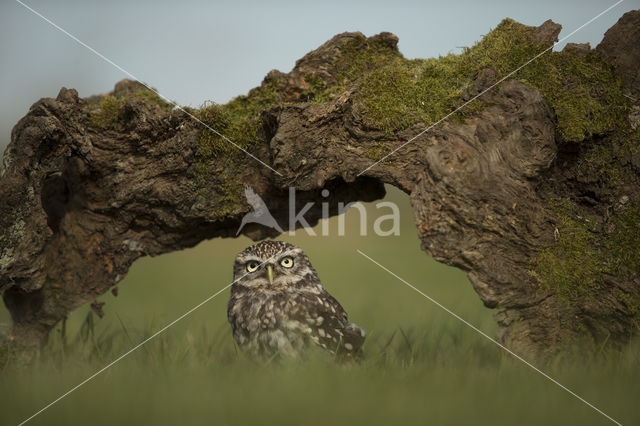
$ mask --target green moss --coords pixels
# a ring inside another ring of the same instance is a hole
[[[580,158],[579,169],[580,174],[586,176],[594,174],[600,176],[601,180],[608,183],[611,190],[609,201],[613,202],[623,195],[625,182],[628,178],[628,172],[623,165],[621,159],[629,158],[640,153],[640,129],[633,129],[629,126],[617,129],[615,135],[605,144],[599,144],[594,146]]]
[[[138,98],[148,103],[152,103],[157,105],[165,111],[170,111],[173,105],[163,100],[157,93],[141,84],[137,83],[138,87],[127,90],[117,96],[111,95],[104,96],[98,103],[91,106],[92,115],[90,121],[93,126],[105,129],[117,130],[122,113],[123,108],[127,98],[134,97]]]
[[[239,212],[239,208],[245,203],[244,192],[244,185],[242,182],[235,180],[229,180],[222,183],[216,188],[219,195],[218,205],[220,214],[231,216]]]
[[[363,117],[367,126],[382,129],[390,133],[421,123],[426,126],[440,119],[463,104],[462,92],[472,84],[472,79],[484,68],[494,69],[498,80],[502,78],[548,48],[548,45],[537,42],[531,37],[529,28],[510,19],[505,19],[479,42],[459,55],[451,54],[440,58],[408,60],[384,45],[364,40],[354,40],[333,65],[337,74],[336,82],[329,85],[317,77],[308,76],[307,81],[311,84],[310,95],[316,102],[326,102],[332,95],[342,91],[352,83],[358,87],[355,96],[363,107]],[[558,131],[564,140],[575,142],[620,126],[625,121],[627,104],[622,94],[622,84],[607,64],[594,54],[581,55],[576,52],[547,52],[514,74],[514,78],[541,91],[553,106],[558,118]],[[460,119],[484,107],[483,103],[476,99],[457,114]]]
[[[640,329],[640,297],[636,295],[632,295],[621,290],[617,289],[615,293],[616,295],[616,299],[620,301],[625,304],[630,311],[631,315],[635,317],[635,326]]]
[[[362,107],[362,115],[365,126],[384,130],[388,133],[408,128],[416,124],[421,123],[426,126],[438,120],[462,104],[462,91],[471,84],[471,79],[480,68],[471,66],[466,55],[450,55],[436,59],[421,59],[413,60],[405,59],[394,49],[374,38],[373,40],[360,39],[354,40],[345,48],[333,65],[336,76],[335,82],[323,89],[322,81],[308,77],[307,81],[311,84],[315,101],[326,101],[332,96],[343,91],[349,86],[355,84],[355,98]],[[468,114],[482,108],[482,103],[476,102],[467,106],[463,113]]]
[[[170,103],[165,101],[163,98],[159,96],[157,92],[149,89],[145,87],[140,87],[133,92],[133,96],[148,102],[156,104],[166,111],[170,111],[174,106]]]
[[[629,279],[640,276],[640,206],[633,204],[617,215],[613,221],[614,228],[613,231],[606,240],[604,245],[608,255],[608,269],[614,275]]]
[[[522,73],[532,85],[542,91],[555,110],[558,120],[558,131],[565,141],[577,142],[594,135],[607,133],[614,129],[619,129],[627,126],[627,101],[623,95],[622,83],[609,66],[594,53],[589,53],[584,57],[568,52],[563,53],[553,52],[543,63],[547,68],[546,73],[556,73],[551,79],[532,75],[532,71],[528,70]]]
[[[90,120],[92,125],[105,129],[117,129],[123,107],[125,102],[125,98],[118,98],[109,94],[103,98],[99,103],[94,106],[94,112]]]
[[[558,131],[565,141],[575,142],[580,141],[594,134],[601,134],[615,127],[623,127],[626,120],[627,102],[623,95],[621,82],[610,67],[593,52],[583,55],[575,51],[553,52],[549,50],[514,74],[514,78],[541,91],[555,110],[558,121]],[[533,40],[526,26],[509,19],[505,19],[481,41],[462,55],[466,70],[493,68],[499,78],[507,75],[549,47]]]
[[[341,52],[331,65],[331,73],[334,77],[329,83],[318,76],[309,75],[304,78],[311,86],[310,92],[315,103],[323,103],[329,101],[332,97],[341,93],[354,83],[360,80],[365,76],[386,65],[391,61],[402,57],[395,49],[381,39],[376,37],[368,39],[363,36],[351,40],[341,48]]]
[[[305,76],[305,80],[311,87],[310,89],[303,93],[303,99],[315,103],[327,103],[330,99],[327,83],[326,85],[325,81],[321,77],[309,74]]]
[[[230,173],[244,158],[244,154],[241,149],[247,150],[258,141],[261,123],[260,118],[260,113],[277,103],[276,93],[273,84],[266,87],[255,89],[247,96],[241,96],[236,98],[224,105],[212,103],[205,104],[199,109],[193,111],[196,116],[210,127],[201,130],[199,135],[198,156],[199,160],[196,171],[196,178],[200,189],[210,184],[209,176],[214,174],[218,183],[214,190],[217,196],[216,203],[216,212],[222,216],[232,216],[238,213],[244,202],[243,190],[244,186],[234,173]]]
[[[397,50],[384,41],[382,38],[376,37],[371,38],[359,38],[353,39],[342,48],[341,54],[332,65],[335,70],[337,85],[345,85],[357,80],[367,73],[374,71],[385,65],[391,60],[402,57]]]
[[[207,186],[211,187],[216,195],[216,214],[222,217],[230,217],[238,214],[245,201],[244,194],[244,189],[245,185],[232,173],[228,173],[228,170],[233,170],[234,164],[234,158],[227,157],[219,159],[217,164],[223,163],[223,165],[212,169],[205,161],[199,161],[196,166],[196,175],[194,191],[199,194],[204,196],[204,190]],[[210,184],[214,179],[217,185],[213,186]]]
[[[550,102],[557,114],[559,134],[567,141],[579,141],[594,134],[603,133],[625,120],[626,101],[622,93],[622,84],[610,67],[594,53],[582,55],[574,51],[556,52],[548,51],[522,68],[513,77],[541,91]],[[461,56],[469,56],[467,68],[478,66],[482,68],[489,67],[495,69],[499,78],[514,70],[545,50],[548,46],[536,42],[529,36],[527,27],[507,18],[480,42]]]
[[[228,112],[221,106],[217,104],[209,104],[203,106],[197,113],[197,117],[208,126],[217,131],[217,133],[205,128],[201,130],[199,138],[198,154],[204,158],[221,155],[233,155],[238,149],[224,139],[221,135],[227,135],[232,140],[236,139],[232,133],[236,133],[230,128],[234,125]]]
[[[547,49],[549,45],[535,41],[531,34],[531,28],[506,18],[480,41],[460,54],[428,59],[406,59],[381,38],[354,38],[346,44],[330,67],[331,78],[311,73],[304,77],[311,87],[303,95],[303,99],[316,103],[325,103],[349,87],[355,87],[354,97],[361,107],[361,113],[365,126],[384,130],[389,133],[409,128],[417,124],[428,126],[453,111],[464,103],[463,92],[473,84],[473,80],[482,69],[491,68],[496,72],[496,78],[500,79]],[[557,52],[548,51],[517,72],[513,77],[541,91],[554,108],[558,119],[558,131],[565,141],[576,142],[594,135],[625,126],[628,104],[622,93],[622,84],[609,66],[593,53],[581,54],[575,51]],[[257,140],[260,112],[279,103],[276,81],[234,99],[226,105],[206,105],[200,110],[203,120],[243,148]],[[229,154],[236,149],[213,132],[205,130],[201,137],[201,151],[205,154]],[[467,105],[452,118],[461,119],[484,108],[485,104],[478,99]]]
[[[238,96],[225,105],[209,103],[202,106],[197,112],[198,118],[243,149],[247,149],[251,144],[257,142],[261,124],[260,113],[282,102],[277,91],[278,82],[274,80],[249,92],[247,96]],[[378,66],[390,56],[398,56],[397,52],[380,42],[363,39],[355,39],[346,45],[343,53],[333,64],[336,75],[336,82],[329,86],[321,78],[307,75],[306,79],[312,87],[306,92],[303,97],[316,103],[328,102],[332,93],[338,93],[362,75]],[[207,128],[200,133],[199,152],[202,157],[237,155],[241,151],[216,133]]]
[[[576,51],[554,52],[547,50],[550,44],[536,42],[531,34],[531,28],[506,18],[480,41],[460,54],[428,59],[406,59],[381,38],[356,37],[343,46],[340,54],[330,66],[327,74],[309,74],[304,77],[310,87],[303,95],[303,100],[323,104],[349,88],[355,89],[353,95],[365,126],[392,133],[420,124],[426,127],[455,110],[467,99],[475,77],[484,69],[494,69],[497,81],[543,52],[539,57],[522,68],[511,77],[541,91],[557,114],[557,130],[565,142],[578,142],[595,135],[630,128],[627,121],[628,103],[622,92],[622,84],[609,66],[593,53],[582,54]],[[204,128],[200,133],[198,151],[202,164],[208,164],[210,159],[224,157],[232,160],[244,154],[237,148],[248,149],[260,138],[261,112],[281,103],[277,81],[272,81],[223,105],[209,103],[193,112],[206,124],[219,133]],[[542,263],[549,266],[540,271],[542,281],[555,282],[556,272],[562,268],[561,264],[552,265],[554,255],[589,248],[589,234],[580,231],[581,222],[567,220],[558,224],[565,229],[557,246],[542,254]],[[623,173],[611,163],[620,163],[612,150],[605,147],[602,152],[593,151],[593,157],[585,162],[597,163],[602,172],[614,175],[623,180]],[[587,269],[579,269],[579,261],[566,267],[574,276],[566,279],[580,282],[589,287],[598,271],[596,265],[587,264]],[[479,98],[450,118],[461,119],[486,107]],[[385,146],[375,145],[366,154],[377,161],[387,153]],[[232,141],[237,147],[225,140],[220,133]],[[570,236],[578,239],[571,243]]]
[[[373,160],[379,161],[380,160],[391,151],[388,149],[384,143],[380,142],[376,143],[371,149],[369,149],[367,153],[367,157]]]
[[[260,113],[279,103],[276,88],[276,82],[272,82],[264,86],[252,90],[249,95],[236,97],[226,104],[205,103],[199,110],[195,110],[195,115],[218,133],[206,128],[200,132],[198,153],[205,159],[213,156],[233,156],[242,152],[238,147],[245,149],[257,142],[261,124]],[[220,134],[231,140],[233,144],[226,140]]]
[[[599,284],[603,274],[609,274],[627,282],[640,274],[640,205],[634,202],[629,202],[629,206],[617,213],[613,220],[613,230],[598,233],[596,221],[578,216],[575,206],[570,201],[551,201],[557,217],[556,234],[556,241],[554,245],[539,251],[534,271],[529,272],[535,277],[542,288],[551,291],[566,301],[570,301],[588,297]],[[637,298],[630,296],[623,298],[636,310],[640,310],[640,304],[634,304]]]
[[[469,75],[462,75],[456,64],[459,56],[450,55],[439,59],[409,60],[398,57],[378,71],[368,74],[358,85],[357,98],[362,102],[365,124],[371,127],[383,129],[388,133],[408,128],[419,123],[425,126],[432,124],[452,111],[462,103],[461,91],[472,83]],[[461,113],[471,113],[483,106],[479,103],[471,103]]]
[[[574,299],[588,294],[597,284],[599,278],[605,269],[599,252],[596,248],[597,234],[594,233],[594,223],[588,219],[575,217],[571,203],[566,202],[553,202],[558,220],[555,234],[556,242],[553,246],[541,250],[538,256],[535,270],[530,273],[536,278],[543,289],[551,291],[566,300]]]

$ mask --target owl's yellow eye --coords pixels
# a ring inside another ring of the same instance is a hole
[[[257,270],[259,266],[259,263],[255,261],[250,261],[246,263],[246,268],[248,272],[253,272]]]
[[[285,257],[280,260],[281,267],[282,266],[286,268],[290,268],[292,267],[294,263],[292,258],[290,257]]]

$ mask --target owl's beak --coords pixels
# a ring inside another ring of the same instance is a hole
[[[273,284],[273,265],[270,264],[266,266],[267,270],[268,279],[270,284]]]

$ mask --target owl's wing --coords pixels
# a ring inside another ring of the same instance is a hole
[[[355,324],[349,323],[347,314],[338,301],[323,289],[319,295],[309,292],[300,292],[294,298],[295,306],[292,306],[291,313],[294,318],[308,326],[310,330],[310,336],[313,341],[322,347],[338,354],[355,354],[360,352],[365,339],[365,332]]]
[[[238,296],[233,290],[227,306],[227,317],[230,324],[231,324],[234,338],[237,343],[242,346],[249,340],[249,332],[248,325],[244,318],[242,310],[242,306],[239,302]]]

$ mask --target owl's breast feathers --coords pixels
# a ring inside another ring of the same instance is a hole
[[[228,317],[233,329],[234,338],[240,346],[244,346],[261,355],[280,354],[297,357],[311,342],[339,356],[359,356],[365,339],[365,332],[355,324],[349,323],[347,314],[338,301],[319,285],[315,289],[274,292],[253,292],[246,288],[237,288],[232,290],[232,295],[228,307]]]

